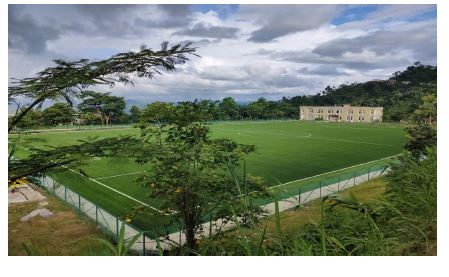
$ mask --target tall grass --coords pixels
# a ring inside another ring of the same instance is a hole
[[[239,232],[239,236],[228,239],[224,236],[212,240],[215,250],[219,249],[219,255],[356,255],[436,255],[436,153],[435,149],[428,149],[427,158],[417,161],[407,154],[403,156],[398,164],[392,165],[392,169],[387,178],[387,186],[385,195],[381,199],[367,202],[359,199],[353,194],[333,194],[321,200],[320,219],[305,226],[302,232],[294,234],[282,234],[281,216],[277,199],[275,199],[275,210],[273,218],[276,232],[272,234],[267,234],[265,226],[250,230],[242,228]],[[208,255],[217,254],[209,251]]]

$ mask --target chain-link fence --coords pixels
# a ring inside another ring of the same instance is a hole
[[[72,190],[54,180],[48,176],[43,176],[40,180],[42,186],[52,193],[54,195],[72,207],[81,215],[85,216],[94,221],[101,231],[113,240],[117,241],[122,224],[125,224],[125,243],[138,234],[139,237],[131,248],[131,250],[140,255],[146,255],[150,253],[149,251],[156,249],[156,242],[148,237],[143,231],[136,227],[128,224],[119,218],[93,202],[88,200]]]
[[[386,174],[389,169],[389,165],[378,165],[356,170],[319,180],[309,180],[305,179],[294,182],[279,185],[272,188],[275,196],[279,201],[280,212],[281,211],[294,208],[316,199],[320,199],[328,195],[333,194],[368,181]],[[270,212],[274,212],[274,205],[273,200],[264,199],[258,203]]]
[[[368,181],[383,175],[388,171],[388,166],[384,165],[378,165],[342,174],[332,177],[315,181],[316,178],[306,179],[279,185],[272,188],[272,189],[278,200],[280,211],[291,209],[302,205],[313,200],[321,198]],[[118,239],[120,228],[124,222],[125,226],[125,241],[130,240],[133,236],[139,235],[139,237],[131,249],[141,255],[147,255],[154,252],[157,248],[157,241],[151,238],[138,228],[130,225],[97,204],[85,198],[70,189],[47,176],[41,177],[41,185],[60,199],[72,206],[79,214],[87,217],[95,222],[102,232],[114,240]],[[172,245],[182,245],[185,241],[185,235],[180,230],[170,234],[159,240],[162,248],[168,248]],[[197,236],[212,236],[216,231],[212,227],[220,225],[226,228],[231,228],[235,225],[231,222],[223,225],[222,220],[214,221],[202,223],[202,233]],[[261,206],[270,214],[274,213],[274,198],[258,199],[256,203]]]

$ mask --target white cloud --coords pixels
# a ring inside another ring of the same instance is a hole
[[[136,80],[136,86],[118,86],[112,89],[113,93],[135,101],[148,102],[157,100],[176,101],[199,98],[220,99],[230,95],[241,101],[253,100],[261,96],[273,99],[301,94],[315,94],[328,85],[335,86],[343,83],[384,78],[418,60],[429,63],[436,63],[436,18],[412,22],[408,20],[435,7],[424,5],[391,5],[381,7],[362,20],[349,22],[336,27],[329,22],[346,7],[325,5],[317,6],[244,5],[235,13],[222,19],[216,11],[193,12],[186,6],[128,6],[90,9],[83,7],[47,5],[37,8],[23,6],[19,14],[29,14],[29,20],[37,30],[43,26],[50,26],[58,32],[53,36],[29,37],[25,31],[17,41],[25,43],[37,39],[41,48],[29,51],[33,44],[28,44],[25,48],[10,42],[9,57],[9,77],[21,78],[31,76],[45,67],[50,66],[52,59],[104,58],[120,51],[137,50],[142,43],[157,49],[161,42],[166,40],[171,42],[192,41],[199,47],[198,52],[201,58],[193,57],[187,64],[180,66],[176,72],[165,73],[151,80],[143,79]],[[104,91],[109,88],[98,88]]]

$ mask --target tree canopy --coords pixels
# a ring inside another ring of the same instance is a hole
[[[91,91],[83,91],[80,96],[82,102],[78,106],[79,110],[84,113],[90,112],[96,115],[101,119],[102,125],[109,125],[113,119],[116,119],[123,114],[125,109],[126,105],[124,98],[110,95],[110,93],[99,93]]]
[[[63,103],[55,103],[54,105],[46,109],[42,112],[42,116],[43,122],[46,125],[50,125],[67,124],[73,122],[74,118],[74,113],[75,115],[73,108],[67,104]]]
[[[171,71],[176,70],[176,65],[184,63],[189,60],[188,55],[195,55],[196,48],[192,48],[189,43],[183,45],[179,44],[169,47],[168,42],[163,42],[160,50],[156,51],[148,48],[144,45],[136,52],[131,51],[117,54],[107,59],[93,62],[87,59],[81,59],[76,61],[54,60],[55,66],[47,68],[37,73],[35,77],[20,79],[14,79],[13,85],[8,88],[8,102],[11,103],[18,97],[33,101],[13,117],[11,118],[8,131],[11,131],[28,111],[36,107],[40,107],[45,101],[50,100],[58,101],[63,100],[72,105],[74,97],[79,96],[81,92],[91,86],[100,85],[107,85],[113,88],[117,83],[128,84],[134,84],[133,76],[141,78],[152,78],[157,74],[161,74],[162,70]]]

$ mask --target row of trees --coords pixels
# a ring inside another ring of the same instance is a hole
[[[70,124],[74,123],[81,124],[97,124],[108,125],[112,123],[127,123],[131,121],[130,116],[124,112],[126,105],[124,98],[110,95],[110,93],[101,93],[90,91],[84,91],[79,96],[81,101],[76,110],[70,103],[63,103],[59,102],[43,110],[31,109],[16,126],[20,128],[31,128],[37,126],[50,126]]]
[[[416,63],[403,71],[394,73],[389,80],[376,80],[363,83],[344,84],[337,88],[327,87],[321,92],[315,95],[306,95],[289,98],[285,97],[278,101],[269,101],[262,97],[255,101],[248,104],[241,104],[231,97],[224,98],[220,101],[216,100],[202,100],[207,108],[211,116],[210,120],[240,120],[277,119],[293,119],[298,117],[298,108],[302,105],[333,105],[349,103],[353,105],[372,106],[384,106],[384,120],[388,121],[413,120],[414,112],[418,107],[422,97],[432,90],[436,96],[436,67]],[[114,96],[109,93],[100,93],[92,91],[84,91],[77,96],[82,100],[75,111],[69,104],[58,103],[42,111],[32,110],[17,126],[22,128],[40,125],[52,125],[67,124],[73,122],[84,124],[98,124],[107,125],[113,123],[138,123],[143,112],[137,105],[130,108],[129,113],[125,112],[126,104],[123,97]],[[159,102],[148,105],[151,106],[159,106]],[[173,104],[165,103],[172,106]]]

